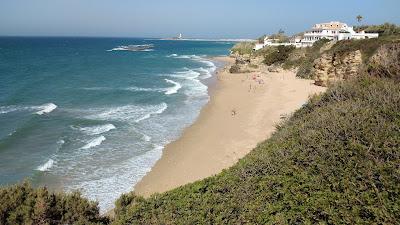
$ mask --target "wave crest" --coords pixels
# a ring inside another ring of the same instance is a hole
[[[58,107],[58,106],[53,103],[48,103],[38,107],[41,110],[39,111],[38,111],[34,114],[41,115],[48,114],[50,113]]]
[[[166,82],[175,85],[172,87],[167,89],[165,93],[167,95],[169,95],[174,94],[178,92],[178,90],[182,88],[182,85],[180,83],[167,79],[165,79]]]
[[[100,109],[93,109],[86,111],[77,111],[81,114],[85,114],[90,113],[89,115],[83,117],[87,119],[98,120],[110,121],[133,122],[139,122],[145,119],[147,119],[156,114],[160,114],[166,110],[168,106],[164,101],[163,103],[156,105],[130,105],[115,107]]]
[[[81,148],[81,149],[85,149],[85,150],[101,145],[102,142],[106,140],[107,139],[103,136],[99,136],[101,137],[98,137],[89,141],[86,145]]]
[[[88,135],[97,135],[105,133],[114,129],[116,129],[116,127],[112,124],[106,124],[104,125],[95,126],[89,127],[85,127],[79,128],[79,130]]]
[[[150,118],[152,115],[159,114],[163,113],[168,107],[166,103],[163,103],[161,107],[161,109],[160,107],[157,111],[149,113],[140,118],[135,120],[136,123],[137,121],[137,123],[143,120]]]
[[[49,159],[47,162],[42,165],[40,165],[36,170],[44,172],[47,171],[51,170],[49,169],[52,168],[54,164],[54,160],[53,159]]]

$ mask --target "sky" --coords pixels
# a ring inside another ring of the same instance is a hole
[[[338,0],[332,1],[310,0],[220,0],[91,0],[0,0],[0,36],[88,36],[111,37],[171,37],[181,33],[186,37],[197,38],[255,38],[265,34],[275,33],[280,29],[284,30],[286,34],[294,34],[310,28],[313,24],[321,22],[338,21],[346,22],[350,25],[357,25],[356,16],[361,14],[364,18],[361,24],[380,24],[386,22],[400,24],[400,0]]]

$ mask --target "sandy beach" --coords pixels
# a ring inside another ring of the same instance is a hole
[[[253,149],[260,142],[265,140],[274,132],[276,124],[285,116],[289,115],[306,103],[310,95],[323,92],[325,88],[313,85],[313,80],[297,79],[293,71],[268,72],[264,67],[251,73],[231,74],[227,71],[228,66],[217,72],[217,82],[211,91],[211,98],[209,102],[202,110],[196,122],[185,130],[180,138],[165,147],[162,157],[151,170],[134,188],[136,194],[145,196],[166,191],[216,174],[233,165]],[[232,64],[234,59],[227,57],[220,57],[216,59]]]

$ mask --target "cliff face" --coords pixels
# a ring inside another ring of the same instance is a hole
[[[325,53],[321,55],[321,57],[315,60],[314,63],[313,71],[315,79],[315,84],[321,86],[326,86],[330,83],[341,80],[345,80],[357,75],[359,71],[362,64],[362,53],[358,50],[353,52],[348,53],[345,57],[339,57],[335,54],[329,53]]]

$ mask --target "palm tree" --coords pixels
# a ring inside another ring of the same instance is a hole
[[[364,16],[358,15],[356,18],[359,23],[362,21],[363,17]]]
[[[359,15],[356,17],[356,18],[360,26],[361,26],[361,21],[363,20],[363,16]],[[359,26],[358,30],[359,32],[361,28]]]

